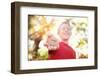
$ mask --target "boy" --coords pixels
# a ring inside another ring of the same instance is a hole
[[[52,35],[49,35],[47,39],[46,45],[49,51],[49,60],[63,59],[75,59],[76,58],[76,54],[74,50],[68,45],[68,41],[71,35],[71,29],[70,25],[68,21],[63,22],[59,27],[58,30],[58,34],[61,40],[60,43],[57,39],[57,38]]]

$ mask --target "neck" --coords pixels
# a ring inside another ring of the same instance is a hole
[[[67,44],[68,44],[68,39],[63,39],[62,41]]]

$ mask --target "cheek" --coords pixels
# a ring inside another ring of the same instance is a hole
[[[62,36],[67,36],[69,35],[65,32],[63,31],[61,32]]]
[[[61,38],[66,37],[67,37],[67,34],[63,33],[65,32],[60,32],[60,36]]]

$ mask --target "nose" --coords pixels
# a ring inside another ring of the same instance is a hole
[[[69,31],[70,30],[67,29],[63,30],[65,33],[68,33]]]

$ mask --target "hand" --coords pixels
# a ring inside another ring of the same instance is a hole
[[[48,35],[46,43],[46,45],[49,51],[50,50],[55,50],[59,48],[59,43],[58,39],[54,36],[52,35]]]

